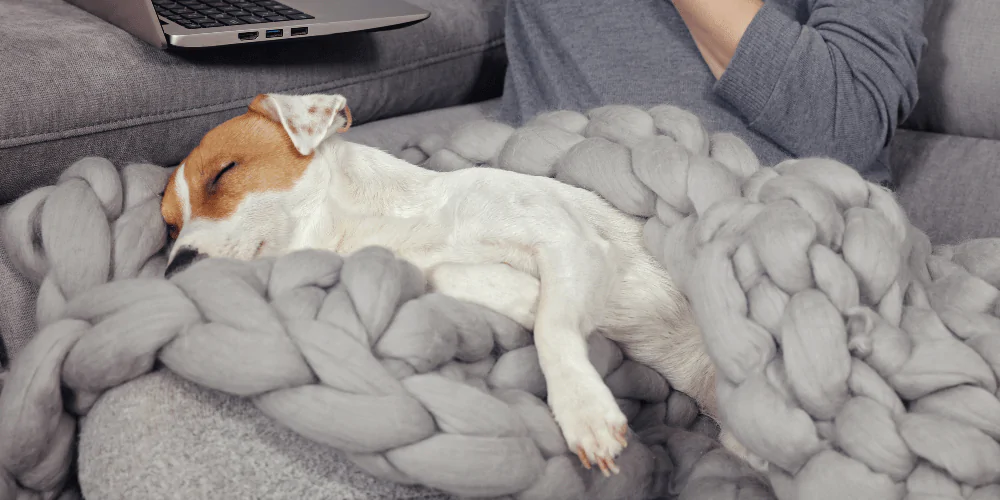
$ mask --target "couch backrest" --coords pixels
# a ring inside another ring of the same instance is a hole
[[[923,57],[919,73],[921,94],[916,110],[902,127],[910,129],[982,138],[1000,139],[1000,0],[934,0],[928,11],[924,27],[929,43]]]

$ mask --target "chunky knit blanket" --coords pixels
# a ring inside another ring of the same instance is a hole
[[[169,280],[162,279],[164,232],[157,208],[167,169],[137,164],[120,171],[101,159],[86,159],[69,168],[56,185],[27,194],[11,208],[0,233],[19,270],[39,284],[37,337],[14,361],[0,397],[0,500],[33,494],[55,498],[70,482],[77,421],[104,391],[163,366],[203,386],[251,398],[264,414],[308,438],[336,447],[371,474],[394,481],[431,486],[460,496],[519,498],[850,499],[959,498],[982,500],[1000,498],[1000,290],[1000,240],[979,240],[933,249],[926,236],[910,224],[891,194],[835,160],[803,159],[763,168],[745,144],[731,134],[708,134],[695,116],[673,106],[646,110],[616,105],[581,114],[563,111],[545,114],[518,130],[489,121],[467,125],[450,138],[426,137],[401,155],[434,170],[493,167],[552,177],[597,191],[624,212],[648,218],[645,245],[673,274],[693,306],[717,369],[721,418],[752,454],[768,463],[766,477],[743,464],[716,443],[717,429],[654,371],[626,359],[611,342],[593,335],[590,356],[625,410],[634,436],[619,462],[623,474],[606,478],[575,463],[543,401],[545,389],[529,333],[498,313],[425,291],[417,269],[383,249],[371,248],[346,257],[316,250],[250,262],[208,258]]]

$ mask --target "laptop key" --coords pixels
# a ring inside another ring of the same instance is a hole
[[[210,17],[214,17],[214,15],[219,15],[224,14],[223,12],[217,9],[210,9],[206,10],[202,10],[201,13]]]
[[[204,22],[200,23],[201,28],[221,27],[225,26],[224,24],[214,21],[210,21],[212,22]]]
[[[183,27],[190,29],[197,29],[201,27],[196,23],[193,23],[188,21],[179,21],[176,23]]]
[[[250,24],[262,23],[267,22],[266,19],[261,18],[254,16],[242,16],[238,18]]]
[[[274,15],[270,16],[266,16],[265,19],[272,22],[286,21],[289,20],[287,17],[280,15]]]
[[[275,11],[283,15],[298,14],[303,13],[299,11],[294,9],[288,8],[280,8]]]
[[[201,13],[195,12],[191,12],[182,14],[181,13],[182,17],[189,19],[205,17]]]
[[[229,14],[230,13],[220,12],[221,13],[209,14],[207,15],[212,18],[217,20],[226,19],[234,19],[235,17]]]
[[[297,20],[314,19],[314,17],[306,14],[291,14],[286,16],[292,20]]]
[[[233,18],[228,18],[224,19],[215,19],[219,22],[225,25],[230,25],[230,26],[246,24],[245,22],[239,19]]]

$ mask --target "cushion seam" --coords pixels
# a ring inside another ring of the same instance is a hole
[[[168,111],[150,115],[142,115],[78,127],[71,129],[0,139],[0,149],[16,147],[95,134],[136,126],[210,114],[245,106],[253,96],[220,103],[204,105],[177,110]],[[486,49],[493,49],[502,45],[505,38],[501,37],[480,44],[456,49],[374,72],[324,83],[315,83],[273,91],[276,93],[313,91],[357,84],[417,69],[427,66],[461,58]]]

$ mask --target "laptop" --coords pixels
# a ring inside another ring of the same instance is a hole
[[[429,17],[431,13],[401,0],[66,0],[75,5],[159,48],[195,48],[274,41],[318,36],[355,31],[369,31],[400,28],[421,22]]]

